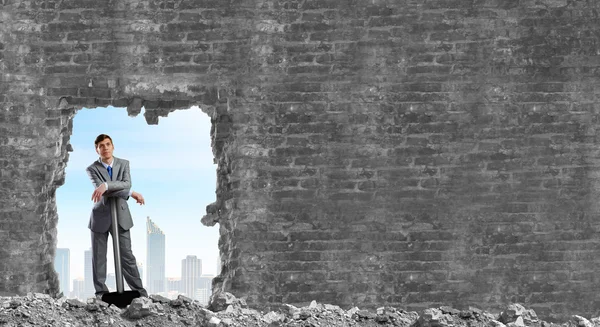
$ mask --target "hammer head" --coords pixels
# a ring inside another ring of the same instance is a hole
[[[102,301],[106,302],[106,303],[114,305],[122,309],[127,307],[134,299],[140,297],[139,291],[123,291],[123,293],[115,292],[106,293],[102,295]]]

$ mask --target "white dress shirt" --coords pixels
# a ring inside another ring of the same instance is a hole
[[[114,162],[114,158],[113,156],[111,163],[109,164],[104,163],[101,158],[98,159],[106,169],[109,165],[110,166],[112,170],[112,163]],[[104,182],[106,190],[108,190],[108,183],[106,182]],[[131,196],[133,191],[131,189],[129,192],[129,196]]]

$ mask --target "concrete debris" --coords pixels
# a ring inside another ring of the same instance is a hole
[[[595,326],[600,326],[600,317],[597,317],[590,319],[590,322]]]
[[[220,325],[221,321],[219,318],[212,316],[208,323],[208,326],[211,327],[218,327]]]
[[[447,306],[442,306],[438,309],[440,309],[442,313],[446,314],[457,315],[461,313],[461,311],[457,309]]]
[[[270,312],[266,314],[262,317],[262,321],[263,321],[268,325],[274,324],[277,323],[277,324],[282,322],[285,321],[286,316],[282,313],[277,313],[273,311],[270,311]]]
[[[507,327],[525,327],[525,324],[522,316],[518,316],[514,322],[509,322],[507,325]]]
[[[500,321],[506,324],[506,323],[515,322],[518,317],[523,315],[524,314],[526,310],[522,305],[518,304],[510,304],[505,311],[503,311],[500,315]]]
[[[13,300],[9,302],[9,308],[15,309],[21,305],[21,301],[17,300]]]
[[[184,296],[171,300],[158,295],[153,295],[148,298],[136,298],[126,309],[120,309],[95,298],[88,299],[85,303],[76,299],[56,298],[38,294],[31,294],[21,297],[0,297],[0,327],[33,326],[54,326],[83,327],[100,326],[105,327],[164,326],[252,327],[257,326],[274,327],[278,326],[293,327],[307,327],[352,326],[356,327],[377,326],[428,327],[589,327],[600,326],[600,317],[588,319],[575,315],[567,322],[562,325],[540,321],[533,310],[529,310],[519,304],[510,304],[498,316],[473,307],[461,310],[446,306],[425,309],[421,313],[389,307],[380,307],[375,310],[367,310],[356,307],[346,310],[334,305],[319,303],[313,300],[308,306],[300,307],[284,303],[279,309],[265,313],[247,307],[244,300],[225,292],[213,296],[211,305],[221,310],[215,311],[201,305],[196,301]]]
[[[132,303],[125,309],[122,315],[130,319],[139,319],[148,316],[153,316],[158,315],[159,312],[163,312],[162,304],[158,302],[154,304],[151,298],[141,297],[133,299]]]
[[[309,309],[317,309],[319,308],[319,304],[314,300],[312,301],[311,302],[309,306]]]
[[[70,307],[81,308],[86,306],[86,304],[77,299],[67,299],[65,302],[69,308]]]
[[[169,302],[171,306],[176,307],[182,306],[184,304],[182,300],[178,298],[179,299],[174,299]]]
[[[194,301],[192,299],[183,295],[179,295],[177,299],[181,300],[184,304],[190,304]]]
[[[227,307],[231,305],[235,308],[246,308],[247,305],[244,299],[238,299],[232,294],[228,292],[217,292],[212,294],[210,298],[209,303],[208,309],[214,312],[222,311],[227,309]]]
[[[442,310],[435,308],[428,308],[430,309],[425,309],[417,321],[418,322],[418,326],[423,327],[430,327],[451,326],[455,326],[454,319],[454,315],[447,313],[443,313]]]
[[[157,294],[153,294],[149,296],[152,301],[157,302],[164,304],[168,304],[171,300],[163,296]]]
[[[572,317],[573,321],[577,324],[578,327],[594,327],[594,323],[591,322],[587,319],[583,317],[577,315],[573,315]]]
[[[497,320],[492,319],[491,321],[490,319],[490,327],[505,327],[506,325],[501,322]]]
[[[378,316],[374,313],[367,310],[360,310],[354,314],[353,317],[357,320],[364,320],[375,319],[376,316]]]
[[[510,304],[505,311],[502,312],[498,320],[504,324],[509,327],[520,327],[529,326],[533,324],[538,324],[539,320],[536,313],[532,310],[528,310],[520,304]]]

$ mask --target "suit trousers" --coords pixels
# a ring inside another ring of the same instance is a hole
[[[106,285],[107,257],[107,241],[109,232],[112,233],[112,227],[109,231],[102,233],[91,231],[92,245],[92,274],[95,293],[97,295],[109,292]],[[124,229],[118,226],[122,270],[122,274],[130,289],[139,291],[141,296],[148,296],[147,292],[143,287],[137,265],[136,259],[132,252],[131,245],[130,231]]]

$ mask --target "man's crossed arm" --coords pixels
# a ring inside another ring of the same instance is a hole
[[[105,188],[101,195],[104,195],[108,197],[120,197],[127,200],[131,194],[130,189],[131,183],[129,179],[125,181],[110,181],[110,190],[106,190],[105,183],[109,182],[103,182],[95,171],[91,168],[87,168],[86,172],[97,190],[100,188]],[[129,169],[125,169],[124,177],[129,177],[128,170]]]
[[[141,194],[130,190],[131,186],[131,183],[129,167],[128,161],[125,166],[122,181],[112,181],[102,182],[97,173],[90,168],[86,169],[87,174],[96,188],[92,196],[93,202],[99,201],[100,196],[104,195],[108,197],[120,197],[126,200],[128,200],[130,196],[136,199],[137,203],[145,204],[145,200]]]

